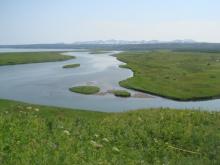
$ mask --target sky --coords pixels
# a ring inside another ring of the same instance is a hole
[[[107,0],[22,0],[0,0],[0,44],[25,44],[48,43],[72,43],[76,41],[106,40],[110,39],[125,40],[156,40],[167,41],[179,39],[191,39],[203,42],[216,42],[220,43],[220,0]]]

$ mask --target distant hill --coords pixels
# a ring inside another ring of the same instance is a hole
[[[101,40],[89,41],[75,42],[72,44],[80,44],[78,45],[85,44],[106,44],[119,45],[134,44],[152,44],[167,43],[196,43],[196,41],[189,39],[182,40],[166,41],[152,40],[148,41],[144,40],[136,41],[118,40],[117,40],[111,39],[113,40]]]
[[[148,43],[144,43],[144,41],[139,41],[140,43],[130,43],[126,43],[126,41],[120,41],[120,42],[116,40],[111,40],[103,42],[101,41],[90,41],[82,43],[78,42],[79,43],[67,44],[60,44],[62,43],[56,44],[37,44],[17,45],[0,45],[0,48],[12,48],[33,49],[93,49],[114,50],[123,51],[130,50],[137,50],[141,51],[146,50],[151,50],[166,49],[178,51],[191,51],[220,52],[220,43],[202,43],[190,41],[180,40],[176,40],[172,42],[162,42],[154,40],[152,41],[148,41]]]

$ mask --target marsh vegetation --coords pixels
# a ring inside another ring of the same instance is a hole
[[[14,52],[12,53],[0,53],[0,65],[12,65],[21,64],[38,63],[46,62],[63,61],[72,59],[76,58],[73,56],[69,56],[60,54],[63,52]]]
[[[118,59],[128,64],[119,66],[122,67],[131,69],[134,73],[134,77],[129,78],[120,82],[120,85],[127,88],[136,90],[177,100],[198,100],[218,98],[220,97],[220,53],[187,52],[159,51],[154,51],[150,52],[124,52],[117,55]]]

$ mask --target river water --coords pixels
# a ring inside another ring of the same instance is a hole
[[[76,56],[76,59],[59,62],[52,62],[32,64],[28,64],[5,66],[0,66],[0,98],[5,99],[9,99],[27,102],[30,103],[63,107],[90,110],[108,112],[117,112],[145,108],[154,108],[158,107],[184,109],[193,109],[210,110],[220,111],[220,99],[212,100],[208,101],[184,102],[175,101],[145,94],[129,90],[132,94],[140,97],[122,98],[116,97],[112,94],[88,95],[83,95],[70,92],[68,89],[73,86],[84,85],[98,85],[101,89],[101,93],[105,93],[107,90],[118,89],[124,89],[118,85],[118,82],[132,76],[133,74],[131,70],[119,68],[121,62],[111,55],[118,52],[112,52],[104,54],[89,54],[89,52],[78,52],[69,50],[70,52],[63,54]],[[29,49],[0,49],[0,52],[19,52],[42,51],[59,51],[61,50]],[[81,67],[70,69],[63,69],[62,66],[67,64],[71,64],[73,63],[80,63]]]

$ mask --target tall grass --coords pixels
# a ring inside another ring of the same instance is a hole
[[[0,164],[14,164],[18,165],[33,164],[121,164],[220,164],[220,113],[214,112],[205,112],[185,110],[154,109],[148,110],[141,110],[122,113],[106,113],[83,111],[68,109],[25,104],[11,101],[1,100],[0,105]]]

